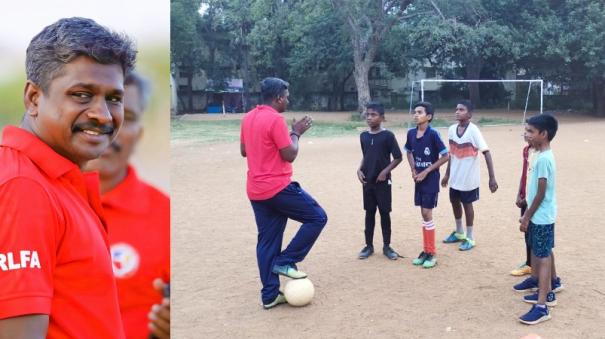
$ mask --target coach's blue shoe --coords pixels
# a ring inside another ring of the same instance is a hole
[[[263,308],[266,309],[270,309],[280,304],[287,303],[287,301],[284,295],[280,292],[274,300],[274,301],[268,304],[263,304]]]
[[[547,295],[545,304],[550,307],[556,306],[557,304],[555,293],[551,291]],[[536,293],[524,296],[523,301],[528,303],[535,304],[537,303],[538,299],[538,292],[536,292]]]
[[[303,272],[298,270],[292,265],[284,265],[282,266],[278,265],[274,265],[272,271],[273,273],[281,275],[288,277],[292,279],[302,279],[307,277],[307,274]]]
[[[518,292],[523,292],[536,291],[538,288],[538,280],[533,277],[529,277],[520,283],[513,286],[513,289]]]
[[[454,231],[442,241],[445,243],[454,243],[462,241],[466,238],[464,233],[458,233]]]
[[[553,292],[557,293],[563,290],[564,288],[563,283],[562,285],[561,280],[559,277],[555,277],[557,278],[551,280],[551,288]]]
[[[544,321],[550,320],[551,316],[549,314],[548,307],[543,304],[541,308],[539,305],[533,305],[529,312],[519,318],[519,321],[525,324],[532,325],[537,324]]]
[[[470,250],[475,247],[476,244],[474,240],[466,238],[466,239],[462,240],[464,241],[460,244],[459,249],[461,251],[466,251]]]

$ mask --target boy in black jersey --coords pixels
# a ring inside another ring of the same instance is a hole
[[[377,208],[380,214],[383,239],[383,255],[392,260],[397,260],[398,254],[390,247],[391,233],[391,222],[390,218],[391,206],[391,180],[390,173],[402,160],[402,154],[394,134],[381,126],[384,119],[384,106],[378,102],[369,102],[366,107],[366,121],[370,129],[360,134],[360,140],[363,157],[360,166],[357,171],[358,178],[363,186],[363,200],[366,213],[365,220],[365,237],[366,245],[359,254],[359,259],[365,259],[373,254],[373,237],[375,225],[375,216]]]

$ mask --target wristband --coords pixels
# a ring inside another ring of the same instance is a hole
[[[290,136],[295,135],[296,135],[299,140],[301,135],[293,131],[290,131]]]

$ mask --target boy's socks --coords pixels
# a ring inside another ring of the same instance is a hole
[[[423,230],[424,248],[424,252],[432,254],[436,254],[435,241],[435,225],[433,221],[429,221],[423,222]]]
[[[474,240],[473,231],[473,226],[467,226],[466,229],[466,238],[473,240]]]
[[[462,225],[462,219],[455,219],[456,227],[456,233],[463,234],[464,234],[464,231]]]

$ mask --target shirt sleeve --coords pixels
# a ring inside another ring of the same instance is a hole
[[[413,151],[413,147],[411,143],[411,136],[413,129],[409,129],[406,136],[406,142],[404,145],[404,146],[403,150],[409,153],[412,153]]]
[[[480,131],[478,127],[474,126],[473,131],[474,131],[473,136],[473,142],[477,148],[480,152],[484,152],[489,150],[488,146]]]
[[[535,165],[533,170],[535,171],[537,179],[538,178],[545,178],[548,180],[552,179],[553,169],[552,163],[547,157],[541,156],[536,159]]]
[[[275,120],[270,131],[270,136],[273,141],[278,149],[282,149],[290,145],[292,141],[289,134],[289,131],[284,118],[283,117],[279,117],[275,119]]]
[[[434,130],[433,129],[434,133],[435,144],[440,155],[443,155],[448,153],[448,149],[447,148],[443,142],[438,131]]]
[[[59,225],[57,214],[48,194],[39,183],[27,178],[14,178],[0,185],[0,319],[30,314],[50,314],[53,291],[53,275],[56,258],[55,244],[59,242],[55,235]]]
[[[391,133],[391,149],[390,151],[394,159],[402,159],[402,153],[400,149],[396,138],[394,134],[395,133]]]

